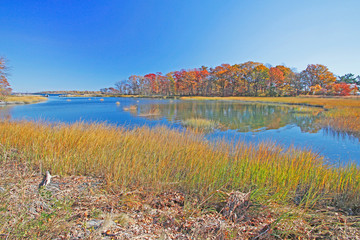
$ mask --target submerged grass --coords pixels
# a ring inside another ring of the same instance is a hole
[[[137,111],[137,106],[135,105],[131,105],[128,107],[124,107],[123,110],[126,111]]]
[[[215,129],[219,127],[219,124],[216,122],[212,120],[200,118],[192,118],[181,121],[183,122],[180,123],[185,127],[192,129],[196,131],[205,132],[211,132],[215,130]]]
[[[324,164],[320,156],[310,151],[305,151],[294,148],[284,149],[271,143],[255,145],[250,145],[240,142],[235,145],[219,142],[212,144],[203,141],[202,136],[189,132],[180,132],[163,127],[159,127],[151,129],[146,127],[136,128],[131,130],[102,124],[90,124],[78,123],[70,125],[29,122],[6,122],[0,122],[0,142],[4,149],[16,149],[22,152],[29,162],[44,169],[49,170],[54,174],[65,175],[73,174],[98,176],[103,177],[109,187],[125,189],[130,188],[145,188],[157,191],[161,191],[170,188],[182,191],[198,198],[207,199],[217,190],[226,191],[238,190],[244,192],[252,191],[252,199],[265,203],[269,201],[286,204],[293,203],[304,206],[311,206],[322,203],[329,204],[344,208],[351,208],[354,212],[359,210],[360,196],[360,170],[354,165],[338,168],[333,168]]]

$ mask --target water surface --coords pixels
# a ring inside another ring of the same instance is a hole
[[[345,134],[339,134],[329,129],[322,129],[318,122],[322,115],[322,109],[316,108],[267,104],[258,104],[235,101],[211,101],[155,99],[120,98],[63,98],[56,96],[51,96],[47,102],[29,105],[10,106],[0,107],[0,117],[15,120],[25,119],[30,120],[43,120],[53,122],[60,122],[71,123],[79,121],[92,122],[105,122],[119,126],[131,127],[147,125],[151,127],[161,125],[165,125],[171,128],[184,129],[181,122],[190,118],[204,118],[216,121],[222,127],[204,135],[209,140],[223,139],[231,141],[241,140],[252,143],[257,143],[270,140],[287,147],[293,145],[300,148],[308,148],[324,156],[329,163],[336,164],[341,164],[353,161],[360,165],[360,144],[359,139]]]

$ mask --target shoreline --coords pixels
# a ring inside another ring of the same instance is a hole
[[[312,107],[321,108],[326,111],[330,110],[326,108],[322,105],[317,105],[305,103],[295,103],[285,102],[267,101],[262,101],[250,100],[224,99],[204,99],[203,101],[234,101],[250,103],[270,104],[276,105],[280,104],[281,105],[300,106]],[[182,100],[196,100],[201,101],[203,100],[193,99],[190,96],[189,99],[185,99],[188,97],[183,97],[179,99]]]
[[[6,101],[0,101],[0,106],[17,105],[21,105],[34,104],[47,101],[48,99],[47,97],[37,96],[11,96],[4,100]],[[14,101],[15,100],[17,101]]]

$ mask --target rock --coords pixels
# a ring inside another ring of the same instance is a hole
[[[104,220],[93,219],[86,222],[87,229],[88,228],[92,228],[97,229],[103,224]]]

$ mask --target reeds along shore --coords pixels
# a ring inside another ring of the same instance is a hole
[[[360,137],[360,97],[326,97],[310,96],[302,97],[182,97],[183,100],[221,100],[244,101],[254,102],[275,103],[301,105],[321,107],[329,111],[324,112],[323,116],[320,120],[321,127],[330,127],[334,130],[345,133],[351,134],[357,137]]]
[[[10,97],[6,97],[4,102],[9,103],[19,103],[27,104],[36,103],[44,101],[46,101],[48,98],[41,96],[8,96]]]
[[[346,167],[336,168],[325,165],[320,157],[311,151],[299,150],[295,148],[284,149],[271,143],[266,143],[255,146],[245,144],[240,142],[233,146],[224,142],[213,144],[203,141],[201,135],[188,132],[181,133],[164,127],[159,127],[151,129],[144,127],[129,130],[102,124],[90,124],[78,123],[70,125],[60,124],[50,124],[38,122],[14,122],[2,121],[0,125],[0,139],[1,147],[4,152],[14,148],[23,155],[22,159],[50,171],[54,174],[64,175],[68,174],[102,176],[110,188],[140,188],[158,191],[170,188],[182,191],[194,197],[204,199],[215,195],[217,189],[226,192],[237,190],[244,192],[251,191],[252,200],[263,202],[274,201],[278,203],[295,204],[306,206],[312,206],[318,204],[329,204],[357,211],[360,203],[360,171],[354,164]]]

